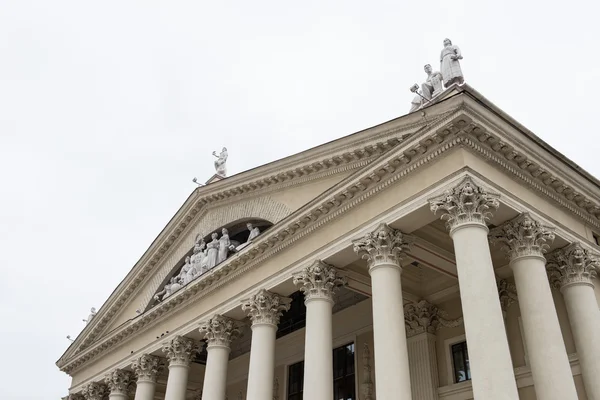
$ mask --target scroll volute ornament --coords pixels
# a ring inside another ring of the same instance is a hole
[[[591,280],[597,276],[597,272],[600,267],[600,260],[597,254],[593,254],[582,247],[580,243],[573,243],[563,248],[556,250],[549,254],[547,258],[547,269],[550,281],[553,286],[557,288],[562,288],[568,285],[575,284],[583,284],[592,285]]]
[[[499,208],[498,194],[489,193],[479,186],[474,183],[471,178],[467,176],[459,185],[446,191],[440,196],[429,200],[431,210],[435,215],[439,211],[443,212],[441,219],[446,221],[447,228],[451,230],[463,224],[470,223],[478,223],[486,225],[486,222],[492,215],[490,210]]]
[[[380,264],[387,263],[399,264],[404,253],[408,251],[413,241],[412,237],[404,234],[399,230],[391,228],[388,224],[382,223],[375,231],[368,233],[363,237],[353,242],[353,250],[363,259],[365,259],[370,267]]]
[[[542,256],[547,250],[555,237],[553,228],[545,226],[532,218],[529,213],[526,212],[496,228],[492,229],[489,235],[490,242],[494,244],[501,244],[511,260],[524,256]]]

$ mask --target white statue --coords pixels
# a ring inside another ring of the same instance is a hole
[[[168,283],[164,286],[163,290],[157,293],[154,297],[155,300],[163,301],[169,297],[177,291],[182,287],[178,280],[180,278],[177,276],[173,276]],[[162,296],[162,300],[161,298],[160,296]]]
[[[421,86],[422,94],[427,100],[431,100],[435,96],[442,92],[443,88],[442,84],[443,78],[441,73],[437,71],[433,72],[430,64],[426,64],[424,67],[424,70],[427,74],[427,78],[425,82]]]
[[[260,230],[258,227],[254,227],[252,223],[247,223],[247,227],[250,232],[247,242],[250,242],[260,234]]]
[[[206,271],[206,267],[207,256],[206,253],[206,244],[202,238],[196,243],[194,247],[193,254],[191,257],[191,262],[196,272],[196,277]]]
[[[463,59],[460,50],[457,46],[453,45],[450,39],[444,39],[444,46],[440,56],[441,67],[440,67],[444,85],[447,87],[455,83],[462,84],[464,80],[459,60]]]
[[[219,245],[218,234],[213,232],[211,236],[212,241],[207,244],[206,269],[208,270],[214,267],[218,262]]]
[[[191,263],[191,258],[192,257],[188,256],[185,258],[185,262],[179,274],[178,279],[184,287],[186,285],[193,280],[196,274],[196,270],[195,268]]]
[[[219,155],[217,155],[216,151],[213,151],[213,155],[218,158],[215,160],[214,164],[217,174],[223,177],[226,177],[226,162],[228,157],[228,153],[226,147],[224,147]]]
[[[83,318],[83,322],[86,322],[86,325],[90,323],[93,318],[94,318],[97,313],[95,308],[93,306],[90,310],[90,313],[87,319],[88,320],[84,319]]]
[[[220,239],[219,240],[219,247],[217,264],[218,264],[226,260],[228,255],[230,246],[231,246],[231,242],[228,234],[228,230],[226,228],[222,228],[222,235]]]

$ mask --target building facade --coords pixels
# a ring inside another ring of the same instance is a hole
[[[600,250],[600,182],[550,147],[466,84],[450,86],[426,107],[402,117],[278,161],[197,188],[56,364],[73,378],[67,399],[203,400],[332,400],[433,400],[600,399],[600,343],[594,335],[600,331],[599,289],[595,280]]]

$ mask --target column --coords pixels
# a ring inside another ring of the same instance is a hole
[[[346,284],[345,279],[339,276],[336,269],[318,259],[312,265],[293,275],[293,283],[304,293],[306,310],[305,346],[303,398],[314,400],[331,400],[333,396],[333,366],[332,307],[334,303],[333,298],[334,293],[337,288]]]
[[[145,354],[132,363],[132,368],[137,378],[137,385],[134,400],[154,400],[157,377],[162,367],[159,357]]]
[[[367,260],[372,284],[372,294],[375,376],[376,398],[385,399],[409,400],[412,398],[406,335],[403,314],[403,302],[401,280],[402,269],[400,265],[400,261],[404,251],[408,249],[410,238],[385,224],[381,224],[374,232],[368,234],[363,238],[353,242],[354,251],[362,258]]]
[[[404,314],[406,325],[409,365],[413,400],[437,400],[439,395],[437,393],[439,385],[436,350],[436,336],[435,334],[440,322],[438,318],[438,308],[424,300],[415,304],[413,303],[407,304],[404,308]]]
[[[194,340],[181,336],[176,336],[169,342],[163,344],[162,350],[166,355],[169,362],[169,371],[165,395],[165,400],[186,400],[187,385],[189,370],[189,364],[196,354],[198,350],[198,345]]]
[[[543,254],[554,239],[553,229],[542,225],[526,212],[492,230],[489,236],[492,243],[501,244],[508,255],[518,294],[524,333],[536,393],[539,399],[576,400],[577,395],[563,339],[550,288],[546,275],[546,261]]]
[[[583,379],[587,395],[590,400],[600,400],[600,342],[597,337],[600,330],[600,315],[592,281],[600,267],[598,256],[585,249],[578,243],[574,243],[566,247],[555,251],[549,254],[547,267],[550,280],[555,287],[560,289],[563,294],[582,372]]]
[[[131,384],[132,383],[130,371],[126,371],[121,369],[116,369],[105,377],[105,383],[109,390],[109,400],[128,400],[129,398],[128,391]]]
[[[83,397],[87,400],[104,400],[108,391],[107,386],[103,383],[97,382],[93,382],[83,387],[82,391]]]
[[[204,378],[202,395],[204,400],[225,400],[226,394],[227,372],[231,342],[239,337],[241,324],[237,321],[227,317],[217,314],[200,327],[200,332],[204,335],[207,340],[207,359]]]
[[[248,380],[246,400],[272,400],[274,395],[273,388],[275,361],[275,346],[277,326],[282,313],[290,308],[291,299],[261,289],[260,291],[250,298],[242,302],[242,309],[246,311],[252,322],[252,333]]]
[[[518,393],[501,309],[487,236],[488,232],[486,221],[491,214],[490,210],[499,208],[498,195],[490,194],[474,183],[470,177],[466,177],[459,185],[436,198],[429,200],[432,212],[443,211],[442,219],[446,220],[454,245],[464,322],[470,361],[473,391],[475,399],[496,400],[518,400]]]

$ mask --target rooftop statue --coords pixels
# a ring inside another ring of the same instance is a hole
[[[459,60],[463,58],[459,49],[458,46],[453,45],[450,39],[444,39],[444,46],[440,56],[441,70],[444,86],[447,87],[454,83],[461,84],[464,82],[464,77],[461,69]]]
[[[218,158],[214,162],[214,164],[217,174],[221,176],[222,177],[226,177],[226,163],[228,156],[227,148],[225,147],[224,147],[219,155],[217,155],[216,151],[213,151],[213,155]]]
[[[425,99],[429,100],[443,91],[443,87],[442,85],[443,79],[442,74],[438,71],[433,72],[432,68],[430,64],[426,64],[424,67],[427,77],[426,81],[421,85],[422,94]]]
[[[97,313],[95,308],[93,306],[90,311],[90,313],[87,319],[88,320],[84,319],[83,318],[83,322],[86,322],[86,325],[90,323],[93,318],[95,317],[96,313]]]

